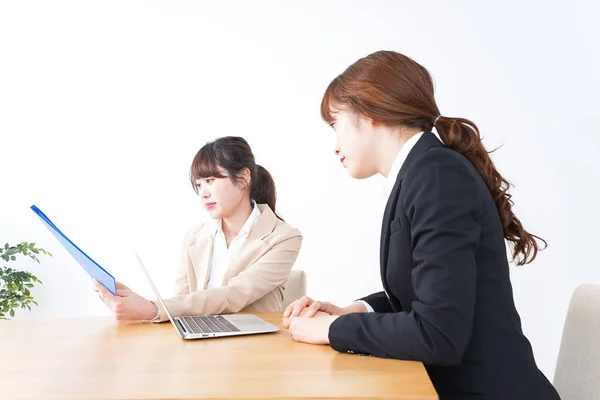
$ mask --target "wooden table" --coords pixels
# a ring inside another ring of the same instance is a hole
[[[0,400],[21,399],[299,399],[438,399],[422,363],[401,361],[338,353],[327,346],[308,345],[294,342],[285,330],[270,334],[187,341],[180,339],[170,323],[158,324],[124,324],[107,317],[0,321]],[[281,328],[281,313],[256,314]]]

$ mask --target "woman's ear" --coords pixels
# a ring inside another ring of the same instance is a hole
[[[372,118],[364,116],[364,122],[373,127],[377,127],[381,125],[383,125],[373,120]]]
[[[353,117],[354,119],[355,126],[361,128],[359,127],[367,125],[365,126],[375,127],[379,125],[378,123],[371,118],[357,113],[354,113]]]
[[[240,171],[240,178],[242,181],[245,188],[247,188],[250,186],[251,178],[251,174],[250,170],[246,167]]]

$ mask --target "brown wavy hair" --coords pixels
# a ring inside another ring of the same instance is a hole
[[[482,142],[479,130],[473,122],[467,119],[441,116],[434,97],[434,84],[430,73],[422,66],[407,56],[391,51],[378,51],[358,60],[332,81],[326,89],[321,105],[321,116],[329,124],[334,123],[336,110],[345,109],[369,118],[375,122],[389,126],[402,126],[418,128],[424,131],[429,131],[435,127],[445,145],[462,154],[472,163],[482,176],[496,204],[503,228],[504,236],[512,247],[513,261],[517,259],[517,265],[528,264],[536,258],[538,251],[546,247],[547,243],[541,238],[526,231],[511,209],[514,203],[508,191],[511,185],[497,170]],[[543,243],[543,248],[538,244],[538,240]]]

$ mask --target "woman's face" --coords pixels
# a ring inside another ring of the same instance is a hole
[[[353,178],[360,179],[364,179],[372,176],[377,173],[376,135],[380,134],[370,120],[355,113],[344,110],[340,110],[335,113],[337,119],[331,124],[336,134],[336,139],[334,147],[334,151],[348,172]]]
[[[226,177],[210,177],[197,179],[196,182],[197,191],[203,203],[205,209],[213,219],[221,219],[230,217],[237,211],[244,202],[249,202],[249,195],[246,189],[248,185],[240,183],[236,184],[223,168],[219,167],[219,171]],[[241,176],[244,182],[247,174],[243,171]]]

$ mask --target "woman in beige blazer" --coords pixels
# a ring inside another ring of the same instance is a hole
[[[301,248],[302,238],[300,231],[290,226],[275,214],[276,193],[274,181],[268,171],[256,163],[250,145],[241,137],[223,137],[204,145],[195,156],[190,169],[190,178],[193,185],[211,219],[189,231],[184,239],[181,254],[181,259],[175,284],[176,296],[163,299],[172,316],[221,314],[241,312],[282,311],[284,287]],[[118,281],[116,297],[98,282],[94,282],[94,289],[118,320],[144,320],[158,322],[167,320],[166,314],[159,303],[147,300]]]

